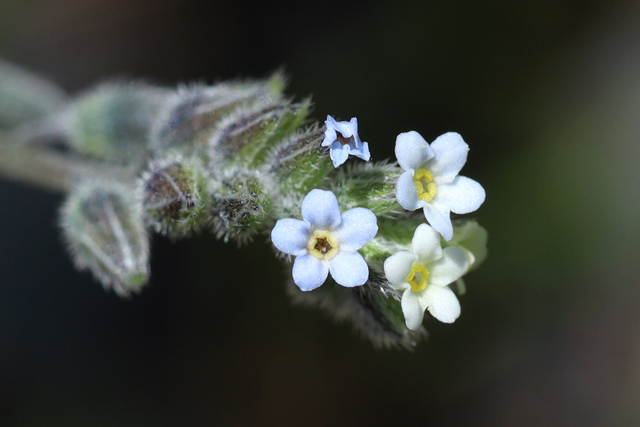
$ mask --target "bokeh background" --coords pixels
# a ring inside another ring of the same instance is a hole
[[[157,235],[152,246],[152,285],[141,294],[127,301],[105,292],[88,274],[75,272],[62,244],[56,222],[62,196],[6,180],[0,180],[0,426],[239,426],[248,425],[367,426],[404,425],[581,426],[640,425],[640,3],[614,0],[432,1],[398,2],[374,1],[274,2],[157,0],[0,0],[0,56],[52,79],[73,95],[111,77],[145,78],[166,86],[196,80],[209,82],[241,76],[261,77],[283,66],[291,79],[288,92],[301,98],[314,94],[314,119],[358,117],[362,139],[369,142],[374,159],[392,158],[396,134],[417,129],[428,141],[447,131],[459,131],[472,148],[463,174],[482,182],[489,196],[475,216],[489,231],[489,256],[485,264],[468,276],[461,317],[451,326],[427,318],[430,338],[413,352],[375,350],[346,324],[336,324],[319,311],[290,305],[283,283],[289,271],[275,260],[265,238],[241,250],[205,235],[173,244]]]

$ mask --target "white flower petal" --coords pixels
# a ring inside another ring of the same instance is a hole
[[[463,275],[467,269],[469,265],[462,250],[456,247],[446,247],[443,251],[442,258],[435,261],[428,266],[429,273],[429,277],[428,281],[431,286],[446,286],[455,281]]]
[[[350,287],[359,286],[363,284],[367,281],[369,274],[368,266],[363,257],[357,252],[346,252],[341,250],[329,262],[329,270],[334,280],[339,284],[345,287]]]
[[[437,187],[437,191],[436,198],[437,202],[446,205],[452,211],[459,214],[464,214],[472,212],[478,209],[485,199],[485,191],[479,183],[469,178],[462,176],[458,176],[450,184],[442,184]]]
[[[418,199],[416,186],[413,180],[414,173],[414,169],[409,169],[400,176],[396,184],[396,197],[399,204],[405,209],[411,211],[417,210],[424,205],[424,201]]]
[[[340,244],[340,250],[351,251],[355,251],[359,249],[375,237],[378,229],[376,216],[371,210],[364,208],[353,208],[343,213],[341,219],[341,223],[335,231],[334,235],[338,240]]]
[[[429,223],[436,231],[440,233],[445,240],[450,240],[453,235],[453,227],[451,222],[449,209],[443,204],[427,203],[423,206],[425,217]]]
[[[319,287],[324,283],[328,275],[329,270],[327,265],[315,257],[309,254],[298,256],[295,260],[293,266],[292,274],[294,282],[302,291],[310,291]]]
[[[407,277],[410,273],[414,262],[418,259],[418,256],[410,252],[404,251],[399,251],[387,258],[384,263],[384,271],[387,278],[392,285],[398,289],[402,289],[408,287]]]
[[[434,152],[427,142],[418,132],[410,131],[411,132],[402,133],[397,136],[395,148],[395,152],[398,163],[404,170],[417,169],[426,161],[434,156]]]
[[[316,189],[312,189],[305,197],[302,203],[302,216],[304,220],[309,222],[313,228],[329,230],[338,226],[341,220],[340,210],[336,196],[331,191],[327,191]]]
[[[344,145],[337,141],[336,141],[331,144],[330,157],[332,161],[335,169],[336,168],[344,163],[345,163],[350,153],[350,148],[348,144]]]
[[[433,317],[444,323],[452,323],[459,317],[461,310],[459,302],[453,291],[449,287],[431,286],[427,286],[427,288],[417,296],[422,306],[426,306]]]
[[[272,242],[276,248],[285,253],[296,256],[301,255],[307,252],[306,247],[309,237],[310,226],[307,222],[295,219],[288,218],[277,221],[271,233],[271,238]]]
[[[412,330],[417,330],[421,325],[423,320],[425,308],[421,304],[416,295],[408,288],[403,294],[401,300],[401,305],[407,327]]]
[[[460,171],[466,162],[469,148],[460,135],[454,132],[449,132],[438,137],[432,142],[431,147],[435,154],[428,164],[428,169],[433,174],[436,184],[451,182]]]
[[[442,249],[440,243],[440,234],[432,227],[426,224],[421,224],[416,229],[412,241],[412,252],[417,256],[421,263],[429,263],[442,257]]]

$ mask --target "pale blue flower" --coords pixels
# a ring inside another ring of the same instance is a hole
[[[398,203],[405,209],[411,211],[423,208],[426,219],[433,228],[447,241],[453,237],[453,230],[450,213],[464,214],[476,211],[485,199],[485,191],[478,182],[458,174],[466,162],[469,147],[458,133],[450,132],[442,135],[429,145],[419,133],[412,131],[398,135],[395,148],[396,156],[399,164],[405,171],[399,178],[396,185],[396,195]]]
[[[302,203],[302,220],[288,218],[278,220],[271,233],[271,238],[275,247],[284,253],[295,256],[292,273],[295,284],[303,291],[311,291],[324,283],[329,273],[338,284],[347,287],[359,286],[367,281],[369,273],[367,263],[357,251],[371,240],[376,234],[378,229],[376,216],[367,208],[353,208],[341,214],[336,196],[330,191],[315,189],[307,194]]]
[[[345,162],[349,155],[353,155],[366,161],[370,161],[370,154],[367,142],[362,142],[358,134],[357,123],[357,118],[352,118],[350,122],[342,121],[337,123],[332,116],[328,115],[325,123],[326,127],[325,136],[321,146],[330,146],[330,157],[333,163],[336,168]]]

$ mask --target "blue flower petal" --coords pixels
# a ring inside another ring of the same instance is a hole
[[[329,267],[331,275],[337,283],[345,287],[353,287],[362,285],[367,281],[369,274],[368,266],[362,256],[357,252],[352,252],[340,251],[335,257],[330,260],[330,265]]]
[[[301,220],[286,218],[277,221],[271,233],[271,238],[272,242],[276,248],[285,253],[296,256],[306,253],[306,246],[309,238],[310,224]]]
[[[342,214],[342,221],[340,225],[335,231],[335,235],[340,243],[340,250],[351,251],[356,251],[369,242],[376,234],[378,229],[376,216],[371,210],[364,208],[354,208],[347,211]]]
[[[344,163],[345,163],[350,153],[350,149],[349,145],[344,145],[337,141],[336,141],[331,144],[330,157],[332,161],[335,169],[336,168]]]
[[[292,274],[294,282],[302,291],[310,291],[316,289],[324,283],[328,275],[329,269],[327,265],[310,254],[300,256],[296,257],[293,266]]]
[[[340,224],[341,220],[340,210],[336,196],[330,191],[315,189],[309,192],[305,197],[302,203],[302,216],[304,220],[310,223],[313,228],[326,230],[334,228]]]

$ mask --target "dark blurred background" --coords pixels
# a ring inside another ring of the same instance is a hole
[[[56,222],[62,196],[5,180],[0,181],[0,426],[228,426],[261,425],[353,426],[418,425],[567,426],[640,425],[640,3],[605,0],[402,2],[269,2],[157,0],[0,0],[0,57],[45,75],[73,95],[111,77],[145,78],[154,83],[173,86],[195,80],[211,82],[237,77],[262,77],[283,66],[291,79],[288,93],[300,99],[312,94],[315,104],[313,119],[358,117],[362,139],[369,142],[374,159],[392,158],[396,134],[416,129],[429,141],[447,131],[459,131],[472,148],[463,174],[482,182],[489,196],[475,216],[489,232],[489,257],[484,265],[467,277],[467,294],[461,298],[462,316],[451,326],[427,318],[430,338],[414,351],[377,351],[346,324],[336,324],[320,312],[290,305],[283,283],[290,270],[276,262],[265,239],[240,250],[206,235],[174,243],[156,235],[152,249],[152,284],[140,295],[126,301],[104,291],[88,273],[76,273],[64,249]]]

